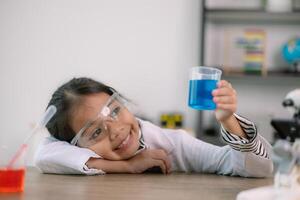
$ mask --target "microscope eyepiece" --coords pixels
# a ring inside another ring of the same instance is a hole
[[[294,101],[291,99],[285,99],[282,103],[283,106],[285,107],[289,107],[294,106]]]

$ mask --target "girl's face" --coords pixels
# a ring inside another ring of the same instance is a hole
[[[117,120],[110,120],[104,121],[106,127],[105,131],[100,129],[100,127],[97,127],[97,123],[93,124],[93,128],[89,128],[92,130],[88,130],[82,135],[92,132],[89,137],[93,139],[97,137],[97,142],[91,143],[93,144],[87,147],[105,159],[110,160],[122,160],[127,159],[133,156],[138,149],[139,145],[139,126],[137,121],[133,115],[125,108],[127,107],[122,107],[121,110],[118,110],[118,115]],[[104,106],[111,96],[105,93],[98,93],[83,97],[83,102],[76,109],[70,123],[71,127],[77,134],[83,126],[89,121],[93,121],[100,111]]]

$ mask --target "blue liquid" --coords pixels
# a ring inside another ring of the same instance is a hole
[[[190,80],[189,83],[189,96],[188,105],[193,108],[199,110],[212,110],[216,109],[216,105],[213,101],[212,91],[217,88],[217,80]]]

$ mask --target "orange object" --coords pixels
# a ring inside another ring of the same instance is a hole
[[[0,193],[7,192],[22,192],[24,189],[25,168],[16,169],[0,168]]]

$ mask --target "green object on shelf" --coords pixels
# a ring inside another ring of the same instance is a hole
[[[261,69],[255,69],[249,68],[245,68],[244,71],[245,74],[252,74],[257,75],[261,74]]]

